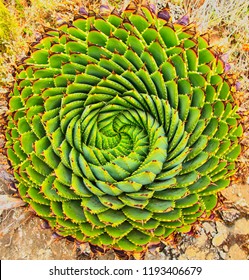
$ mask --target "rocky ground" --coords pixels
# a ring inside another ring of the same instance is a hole
[[[160,251],[148,252],[145,254],[144,259],[157,260],[170,260],[174,259],[181,260],[205,260],[220,259],[245,260],[249,259],[249,190],[248,185],[234,184],[221,193],[226,200],[222,208],[217,211],[217,216],[212,220],[208,221],[204,221],[196,226],[191,234],[183,234],[175,236],[174,240],[169,240],[166,245],[162,246]],[[1,259],[20,259],[24,260],[37,259],[45,260],[54,259],[115,259],[116,257],[112,250],[103,255],[91,254],[89,246],[87,245],[78,246],[74,243],[56,236],[51,230],[46,228],[46,223],[38,217],[33,216],[33,213],[22,207],[3,212],[1,217],[0,240],[1,253],[0,254]]]
[[[241,141],[243,150],[238,162],[238,171],[234,179],[229,187],[221,192],[220,199],[223,202],[216,212],[209,220],[203,221],[196,225],[190,234],[180,234],[175,236],[153,252],[148,252],[144,255],[144,259],[189,259],[200,260],[221,259],[244,260],[249,259],[249,153],[248,117],[249,107],[248,91],[244,91],[243,95],[238,98],[243,100],[239,111],[244,129],[244,137]],[[9,79],[10,74],[7,70],[12,68],[12,59],[8,59],[4,53],[4,66],[6,70],[5,77],[0,84],[0,248],[0,257],[2,260],[17,259],[27,260],[36,259],[68,259],[113,259],[117,258],[111,250],[103,255],[96,254],[92,254],[88,245],[77,245],[65,239],[60,238],[49,229],[44,221],[37,217],[23,205],[16,197],[13,181],[13,177],[10,174],[10,167],[5,155],[4,142],[4,131],[5,119],[7,115],[7,103],[6,98],[8,90],[4,81]],[[2,201],[8,200],[9,210],[2,206]]]

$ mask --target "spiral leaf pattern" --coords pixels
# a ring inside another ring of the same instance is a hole
[[[50,29],[33,47],[31,55],[19,66],[15,84],[10,100],[10,114],[7,134],[8,156],[12,163],[20,194],[24,200],[62,236],[71,236],[82,242],[129,251],[140,251],[150,244],[164,239],[175,231],[187,231],[194,222],[204,215],[208,215],[217,203],[217,192],[229,186],[229,178],[235,171],[235,160],[241,151],[238,139],[242,133],[232,95],[233,87],[224,73],[224,64],[210,48],[206,39],[196,34],[194,27],[171,23],[152,13],[146,6],[135,12],[126,10],[121,15],[113,13],[102,17],[91,14],[79,17],[69,24],[63,24],[58,30]]]

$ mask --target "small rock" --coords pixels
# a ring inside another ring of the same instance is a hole
[[[9,173],[1,167],[0,174],[0,176],[1,180],[9,182],[7,181],[13,181],[14,179],[14,177]]]
[[[234,234],[240,234],[244,235],[249,234],[249,220],[245,219],[247,218],[243,218],[238,220],[237,220],[234,225],[233,230]]]
[[[203,227],[206,233],[210,233],[212,236],[216,233],[216,229],[213,227],[215,226],[213,226],[209,223],[208,222],[204,222],[203,225]]]
[[[218,254],[214,252],[211,252],[207,254],[205,259],[208,260],[218,260],[219,258]]]
[[[221,234],[227,235],[228,231],[227,227],[225,226],[227,225],[223,225],[225,224],[219,221],[217,221],[216,224],[217,232]]]
[[[229,250],[228,255],[228,259],[235,260],[246,260],[247,258],[247,256],[245,252],[236,244],[234,244]]]
[[[236,201],[238,202],[236,204],[239,206],[243,207],[247,207],[248,206],[248,202],[243,198],[240,199]]]
[[[201,235],[196,238],[195,245],[199,247],[200,247],[204,246],[208,239],[205,233],[202,233]]]
[[[229,249],[227,245],[225,245],[224,244],[223,249],[224,252],[228,252]]]
[[[228,235],[223,233],[219,233],[215,235],[212,241],[213,246],[217,247],[221,245],[222,243],[226,241],[227,236]]]
[[[186,248],[185,254],[181,256],[181,258],[179,256],[179,259],[184,259],[184,258],[189,260],[205,260],[206,258],[206,254],[205,250],[201,250],[197,247],[191,247],[193,246]]]
[[[5,141],[4,140],[0,138],[0,148],[3,148],[5,144]]]
[[[212,242],[213,246],[215,246],[216,247],[221,245],[227,238],[228,234],[228,230],[226,226],[222,223],[218,221],[216,223],[217,233],[218,234],[214,235]]]
[[[221,257],[224,261],[226,258],[226,253],[222,251],[219,251],[220,258]]]
[[[231,208],[231,209],[224,210],[220,212],[220,213],[222,217],[222,218],[225,222],[232,223],[237,219],[239,218],[240,214],[240,212],[238,210],[234,209]]]
[[[79,250],[80,248],[81,253],[90,254],[91,252],[91,251],[90,247],[88,243],[84,243],[79,245]]]

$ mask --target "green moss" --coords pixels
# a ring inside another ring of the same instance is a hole
[[[12,17],[9,11],[5,6],[1,0],[0,1],[0,51],[6,51],[7,49],[7,43],[14,39],[16,37],[17,33],[17,24],[16,19]]]

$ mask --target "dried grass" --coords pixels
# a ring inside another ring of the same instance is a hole
[[[172,15],[174,21],[185,15],[189,15],[190,22],[195,22],[199,31],[203,33],[209,32],[211,36],[211,44],[218,46],[221,52],[227,54],[229,62],[231,66],[230,73],[237,73],[241,78],[241,90],[248,93],[249,77],[249,49],[247,45],[249,42],[249,31],[248,27],[249,19],[249,2],[244,0],[236,0],[232,1],[228,0],[171,0],[173,1],[158,0],[159,6],[164,6],[168,2]]]

